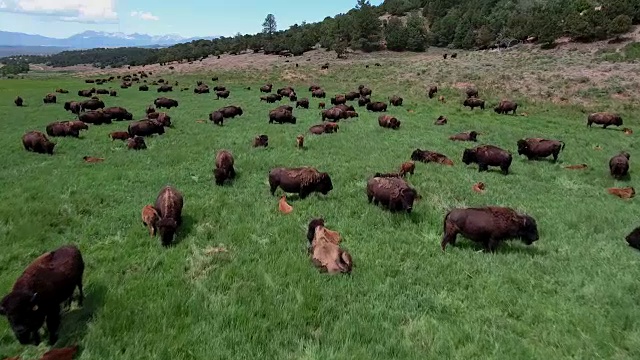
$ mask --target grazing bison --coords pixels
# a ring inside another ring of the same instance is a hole
[[[216,184],[222,186],[227,179],[235,179],[236,173],[234,167],[234,158],[232,154],[227,150],[221,150],[216,154],[215,163],[214,176]]]
[[[304,199],[310,194],[314,192],[319,192],[326,196],[333,188],[332,182],[328,173],[324,172],[320,172],[314,168],[310,167],[302,167],[298,168],[275,168],[270,171],[269,176],[270,191],[272,197],[279,186],[284,192],[291,193],[298,193],[300,198]]]
[[[269,122],[270,124],[274,122],[281,124],[286,123],[296,124],[297,120],[296,118],[291,111],[289,111],[286,109],[276,109],[269,112]]]
[[[447,118],[441,115],[437,119],[434,123],[434,125],[446,125],[448,121]]]
[[[285,110],[291,112],[293,112],[293,107],[289,105],[282,105],[273,110]]]
[[[127,120],[131,120],[133,119],[133,115],[124,108],[120,107],[110,107],[108,108],[102,109],[104,113],[110,116],[112,120],[120,121]]]
[[[161,242],[164,247],[168,246],[172,243],[174,236],[182,222],[182,210],[184,202],[182,194],[176,189],[170,186],[167,186],[162,189],[157,197],[154,207],[158,213],[159,219],[157,223],[157,228],[161,238]]]
[[[24,102],[24,100],[19,96],[14,100],[14,104],[19,107],[22,107]]]
[[[553,155],[554,162],[556,161],[561,150],[564,150],[565,145],[563,141],[540,139],[526,138],[528,139],[522,139],[517,142],[518,152],[519,155],[525,155],[529,160],[547,157]]]
[[[109,90],[105,89],[97,89],[96,92],[98,94],[109,94]]]
[[[495,112],[499,114],[507,114],[511,111],[514,116],[516,112],[518,105],[517,103],[509,100],[502,100],[494,109]]]
[[[117,131],[115,132],[111,132],[109,135],[109,136],[112,140],[121,140],[125,141],[129,139],[130,137],[129,133],[125,131]]]
[[[346,112],[339,108],[331,108],[326,110],[322,110],[321,113],[322,121],[325,121],[327,118],[331,121],[338,121],[341,119],[346,119]]]
[[[487,171],[489,166],[493,166],[500,167],[504,175],[508,175],[510,166],[512,161],[512,155],[507,151],[495,146],[489,145],[483,145],[472,149],[465,149],[463,153],[462,162],[467,165],[473,163],[477,163],[479,167],[479,172]]]
[[[74,114],[79,114],[82,110],[82,103],[73,101],[72,101],[65,102],[64,107],[64,108],[66,111],[70,111]]]
[[[539,239],[537,224],[533,217],[519,213],[512,209],[503,207],[485,207],[480,208],[453,209],[446,214],[443,225],[444,229],[441,245],[442,251],[445,251],[447,244],[455,245],[457,235],[461,234],[472,241],[482,243],[485,249],[490,252],[495,251],[498,245],[504,241],[519,238],[528,246]]]
[[[56,144],[48,140],[48,139],[42,132],[36,131],[30,131],[23,135],[22,140],[25,150],[43,154],[47,153],[51,155],[53,154],[53,151]]]
[[[353,101],[359,98],[360,97],[360,93],[358,92],[350,92],[346,94],[345,95],[345,99],[346,97],[347,101]]]
[[[428,96],[430,99],[432,98],[437,94],[438,90],[437,86],[431,86],[428,91]]]
[[[260,92],[265,93],[271,93],[273,85],[270,83],[265,85],[261,87],[260,88]]]
[[[368,180],[366,191],[369,204],[373,201],[374,205],[380,204],[387,208],[392,212],[399,211],[405,211],[408,213],[412,213],[413,204],[418,195],[417,191],[409,186],[404,180],[398,177],[374,177]]]
[[[443,165],[452,166],[454,165],[453,161],[451,160],[445,155],[435,152],[427,150],[415,149],[411,155],[411,160],[416,161],[427,163],[433,162],[438,163]]]
[[[467,98],[478,97],[478,91],[477,89],[473,87],[470,87],[466,89],[466,92]]]
[[[324,90],[320,89],[315,89],[317,90],[312,91],[312,98],[325,98],[326,96],[326,94]]]
[[[630,234],[625,237],[625,239],[629,245],[630,246],[636,249],[640,250],[640,227],[635,228]]]
[[[298,100],[296,103],[296,108],[301,107],[307,109],[309,109],[309,100],[306,98],[305,98]]]
[[[347,100],[345,96],[346,95],[337,95],[329,100],[332,105],[335,105],[346,104]]]
[[[378,118],[379,126],[385,128],[390,128],[396,130],[400,128],[401,122],[396,118],[389,115],[382,115]]]
[[[164,113],[159,113],[157,118],[153,121],[157,123],[164,127],[171,127],[171,117],[167,114],[163,112]]]
[[[140,85],[139,87],[139,91],[141,91],[145,92],[149,90],[149,87],[146,85]]]
[[[371,96],[372,94],[372,90],[362,85],[359,85],[359,92],[362,97]]]
[[[477,140],[478,133],[475,131],[469,131],[471,132],[466,132],[457,134],[449,137],[450,140],[457,141],[471,141],[476,142]]]
[[[139,136],[133,136],[135,137],[128,138],[127,141],[127,145],[128,149],[136,150],[140,150],[147,149],[146,143],[143,137]]]
[[[270,95],[260,97],[260,101],[264,101],[268,103],[274,103],[281,100],[282,98],[282,96],[277,94],[268,94]]]
[[[68,136],[75,137],[79,137],[79,130],[75,128],[68,123],[59,122],[55,122],[47,125],[46,129],[47,135],[54,137],[64,137]]]
[[[224,118],[234,118],[237,116],[241,116],[243,115],[243,111],[240,107],[231,105],[233,106],[227,106],[220,109],[218,111],[222,112],[224,116]]]
[[[341,241],[340,234],[325,228],[325,224],[323,219],[320,218],[311,220],[308,226],[307,236],[308,242],[308,251],[314,265],[323,273],[325,272],[332,275],[343,273],[350,274],[352,270],[353,264],[352,258],[349,252],[342,250],[339,245]]]
[[[218,111],[215,111],[209,114],[209,120],[213,122],[214,124],[218,125],[223,126],[224,115],[222,112]]]
[[[78,92],[78,96],[85,97],[91,97],[93,95],[93,91],[89,90],[79,90]]]
[[[598,125],[603,125],[603,129],[605,129],[609,126],[619,126],[623,125],[623,121],[620,115],[612,113],[604,112],[600,112],[598,113],[593,113],[588,116],[587,127],[591,127],[594,123]]]
[[[611,158],[609,163],[609,167],[611,176],[617,179],[620,179],[628,176],[630,154],[626,152],[621,152],[621,153]]]
[[[372,102],[367,104],[366,103],[366,108],[368,111],[379,112],[386,112],[387,110],[387,104],[383,102]]]
[[[128,128],[128,132],[130,137],[139,136],[151,136],[154,134],[162,135],[165,131],[162,125],[151,120],[140,120],[142,121],[137,121],[130,124]]]
[[[345,114],[346,118],[354,118],[359,117],[359,114],[355,111],[351,111],[347,110],[349,111],[345,111]]]
[[[92,99],[88,99],[90,100],[83,101],[81,104],[81,109],[82,111],[93,110],[103,109],[105,106],[104,102],[100,100]]]
[[[402,106],[403,102],[403,98],[398,96],[395,96],[395,95],[391,97],[390,100],[391,105],[396,106]]]
[[[57,102],[57,98],[55,94],[47,94],[43,99],[43,103],[46,104],[50,104],[55,103]]]
[[[68,124],[70,127],[79,131],[84,130],[88,130],[88,126],[84,122],[77,120],[73,121],[65,121],[61,122],[64,124]]]
[[[165,92],[171,92],[173,91],[173,87],[165,84],[165,85],[158,87],[157,91],[158,93]]]
[[[24,271],[14,284],[11,292],[4,297],[0,303],[0,314],[7,317],[17,339],[22,345],[33,344],[37,346],[40,342],[39,330],[46,321],[49,336],[49,345],[57,343],[60,323],[60,306],[64,301],[70,304],[75,288],[79,289],[78,305],[82,306],[84,298],[83,285],[84,262],[81,253],[75,245],[67,245],[46,253],[35,259]]]
[[[263,134],[255,137],[252,144],[253,147],[268,147],[268,136]]]
[[[464,99],[463,106],[468,107],[472,110],[473,110],[477,107],[478,107],[483,110],[485,109],[485,101],[474,97],[470,98]]]
[[[111,124],[112,121],[109,115],[105,113],[101,110],[96,110],[92,111],[88,111],[79,115],[79,120],[85,123],[97,125],[107,124]]]
[[[163,108],[171,109],[173,107],[178,107],[178,101],[164,97],[161,97],[154,100],[154,104],[158,109]]]
[[[201,94],[210,93],[210,90],[208,86],[206,85],[199,85],[198,87],[194,88],[194,93],[197,94]]]
[[[216,93],[217,99],[224,98],[222,99],[226,99],[230,96],[230,92],[227,90],[223,90],[225,91],[217,91]]]
[[[370,103],[371,103],[371,99],[368,97],[360,97],[358,100],[358,104],[361,108],[362,107]]]

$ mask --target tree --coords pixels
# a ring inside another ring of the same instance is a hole
[[[405,51],[407,44],[406,28],[400,19],[396,17],[392,17],[388,22],[385,31],[387,46],[388,49],[394,51]]]
[[[625,15],[619,15],[610,22],[608,31],[610,35],[617,35],[622,34],[628,32],[631,28],[632,24],[632,20],[629,16]]]
[[[407,42],[406,49],[410,51],[414,51],[418,52],[425,51],[427,42],[427,35],[425,27],[424,20],[421,16],[416,13],[412,13],[407,19],[405,34],[406,33]]]
[[[493,34],[491,30],[488,26],[484,25],[477,31],[476,35],[475,44],[481,48],[485,48],[489,46],[493,40],[494,38]]]
[[[277,30],[277,25],[275,17],[273,14],[268,14],[264,21],[262,25],[263,27],[263,33],[270,35],[273,35]]]
[[[379,49],[381,36],[381,24],[376,13],[368,0],[358,0],[354,17],[354,34],[353,38],[355,41],[354,46],[361,49],[364,51],[374,51]]]

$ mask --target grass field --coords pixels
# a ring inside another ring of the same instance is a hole
[[[64,314],[58,347],[81,344],[80,359],[635,359],[640,358],[639,254],[624,243],[624,237],[639,224],[640,210],[634,200],[624,201],[606,193],[606,187],[635,185],[640,155],[635,138],[615,129],[586,128],[586,116],[580,108],[515,98],[528,116],[499,116],[491,110],[493,103],[510,93],[482,93],[491,107],[484,111],[461,108],[462,91],[442,88],[447,104],[427,99],[421,86],[382,76],[385,69],[338,69],[315,80],[330,94],[349,91],[362,82],[373,89],[373,99],[385,100],[394,93],[405,97],[405,106],[388,111],[404,122],[398,132],[379,128],[376,115],[360,109],[358,118],[341,122],[338,134],[306,137],[306,150],[295,149],[295,137],[320,121],[315,99],[310,110],[296,110],[297,125],[268,125],[267,111],[276,106],[259,102],[259,86],[270,80],[277,88],[291,83],[301,97],[310,96],[304,67],[289,81],[280,80],[280,72],[217,73],[232,93],[228,101],[187,91],[168,94],[181,105],[169,111],[175,127],[162,136],[147,138],[147,151],[128,151],[123,143],[107,138],[110,131],[126,130],[127,122],[91,127],[80,139],[58,138],[54,156],[25,152],[19,139],[26,130],[43,130],[48,122],[72,118],[61,108],[64,101],[77,99],[76,91],[89,87],[78,78],[0,80],[0,105],[2,170],[0,176],[0,293],[6,293],[28,263],[40,254],[67,243],[79,244],[85,260],[85,306]],[[529,248],[518,242],[504,244],[496,254],[485,254],[464,238],[444,253],[439,248],[443,216],[451,207],[508,205],[537,218],[541,239]],[[419,164],[410,181],[422,196],[411,214],[392,214],[366,202],[365,182],[373,173],[394,171],[417,148],[439,151],[454,159],[455,167]],[[277,212],[278,197],[271,197],[266,176],[272,167],[309,165],[330,173],[335,189],[326,197],[315,194],[304,200],[288,199],[295,211],[287,216]],[[355,267],[351,276],[332,277],[318,273],[306,255],[306,225],[311,218],[320,216],[345,238],[343,246],[353,255]],[[157,238],[151,240],[139,217],[142,206],[153,203],[159,190],[170,183],[185,194],[184,221],[175,247],[164,249]],[[478,174],[476,166],[464,166],[460,161],[464,148],[475,144],[448,141],[450,135],[467,130],[481,131],[480,142],[511,149],[515,157],[509,177],[494,171]],[[546,161],[530,162],[516,156],[516,140],[525,137],[547,137],[567,142],[557,164]],[[24,359],[35,359],[48,349],[45,341],[38,347],[20,347],[4,318],[0,321],[0,358],[19,355]],[[235,155],[238,177],[230,186],[218,187],[212,183],[213,158],[219,149],[228,149]],[[139,119],[158,93],[120,89],[117,98],[101,97],[110,106],[124,106]],[[631,153],[631,181],[617,182],[608,176],[608,159],[623,149]],[[242,105],[245,114],[219,127],[195,121],[207,118],[209,112],[227,104]],[[42,105],[42,96],[60,86],[72,93],[58,96],[58,105]],[[197,79],[211,80],[209,75],[162,76],[193,88]],[[269,149],[251,149],[251,139],[260,133],[269,135]],[[626,127],[638,129],[637,108],[622,111]],[[485,195],[473,193],[471,186],[480,180],[488,186]],[[81,159],[86,155],[107,158],[102,164],[86,164]],[[565,165],[588,163],[588,170],[569,171]],[[448,126],[433,126],[438,115],[448,116]],[[14,96],[21,95],[28,107],[13,107]],[[213,247],[225,247],[226,253],[210,254]]]

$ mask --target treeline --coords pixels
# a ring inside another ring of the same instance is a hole
[[[0,75],[2,76],[22,74],[29,72],[29,63],[22,61],[13,61],[5,64],[0,69]]]
[[[0,59],[3,63],[18,59],[32,63],[44,63],[57,67],[81,64],[92,64],[97,67],[119,67],[127,65],[141,65],[179,61],[198,61],[204,58],[228,53],[233,55],[245,51],[262,52],[266,54],[301,55],[319,43],[325,49],[335,51],[339,57],[345,54],[347,48],[369,52],[387,48],[394,51],[424,51],[430,46],[469,49],[482,49],[502,44],[513,44],[531,37],[544,44],[552,44],[559,36],[570,36],[579,41],[591,41],[604,39],[628,32],[633,24],[640,24],[640,0],[608,0],[604,6],[589,0],[387,0],[381,6],[371,6],[367,0],[357,0],[356,7],[345,14],[329,17],[318,23],[294,25],[284,31],[275,31],[275,18],[269,30],[255,35],[239,35],[211,40],[200,40],[160,49],[126,48],[67,51],[51,56],[29,56]]]

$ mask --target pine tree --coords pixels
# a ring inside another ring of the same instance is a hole
[[[275,17],[273,14],[268,14],[264,21],[262,25],[263,27],[263,33],[270,35],[273,35],[277,30],[277,25]]]
[[[389,50],[396,51],[405,51],[407,44],[407,38],[406,29],[404,25],[400,19],[396,17],[392,17],[388,22],[385,31],[387,47]]]
[[[427,35],[425,27],[424,20],[421,16],[416,13],[411,13],[407,19],[406,28],[405,32],[407,40],[406,49],[410,51],[420,52],[425,51],[427,43]]]

